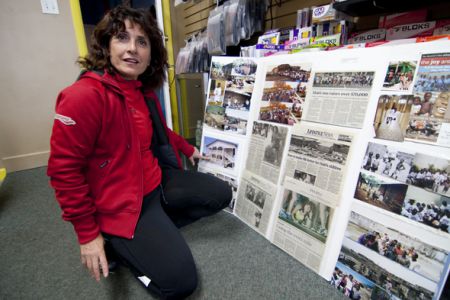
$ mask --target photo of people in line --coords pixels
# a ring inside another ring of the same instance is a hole
[[[331,218],[331,208],[317,201],[315,201],[303,195],[286,189],[284,193],[282,205],[279,214],[279,218],[295,227],[312,236],[321,242],[325,243],[328,235],[329,225]]]
[[[413,101],[413,95],[381,95],[379,99],[376,114],[374,121],[374,127],[377,138],[402,142],[404,139],[404,135],[407,127],[408,127],[411,108]]]
[[[410,171],[407,178],[407,183],[424,189],[436,193],[446,196],[450,196],[449,188],[450,182],[449,173],[450,175],[450,160],[427,155],[425,154],[417,153],[414,158]]]
[[[412,87],[412,83],[414,79],[414,76],[417,65],[417,61],[394,61],[390,62],[386,73],[383,85],[383,90],[398,91],[410,91]]]
[[[379,177],[375,175],[360,172],[358,182],[355,191],[354,197],[359,200],[384,209],[396,214],[400,214],[408,186],[405,184],[401,184],[391,179]]]
[[[377,254],[391,260],[385,264],[389,265],[391,261],[401,265],[409,270],[418,274],[436,283],[438,283],[442,275],[448,254],[445,250],[437,248],[425,243],[414,237],[408,235],[393,228],[386,227],[385,225],[374,221],[352,211],[350,217],[350,221],[346,230],[345,237],[373,251]]]
[[[372,85],[374,76],[374,72],[319,72],[315,74],[313,83],[313,87],[328,88],[333,88],[356,89],[370,89]]]
[[[433,193],[413,186],[409,186],[402,206],[401,215],[409,219],[431,227],[443,232],[450,233],[450,197],[448,197]]]
[[[403,278],[397,277],[388,270],[383,268],[373,261],[364,255],[346,247],[342,247],[339,255],[338,262],[336,266],[348,279],[352,274],[352,280],[354,284],[362,284],[370,294],[370,297],[360,299],[387,299],[422,300],[426,299],[431,300],[433,297],[433,292],[418,284],[412,283]],[[353,284],[349,286],[353,288]]]
[[[361,168],[365,170],[391,178],[406,184],[408,175],[412,166],[412,162],[414,158],[414,154],[403,152],[393,147],[375,143],[369,143],[362,164]]]
[[[315,159],[323,160],[341,165],[345,165],[349,151],[349,146],[344,144],[330,142],[324,141],[318,139],[300,136],[292,135],[290,145],[289,152],[292,152],[308,156]]]

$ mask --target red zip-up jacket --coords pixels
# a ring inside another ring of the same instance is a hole
[[[47,173],[63,212],[62,217],[73,224],[80,244],[84,244],[96,238],[102,232],[131,239],[141,211],[143,196],[143,173],[138,135],[134,128],[131,110],[126,101],[113,76],[106,72],[102,75],[92,72],[86,72],[73,84],[62,91],[57,98],[55,119],[51,139],[51,148]],[[194,153],[194,147],[188,144],[182,137],[171,131],[163,121],[169,142],[175,150],[178,162],[181,168],[181,162],[178,151],[189,157]],[[155,94],[151,91],[144,96],[156,102],[161,121],[164,119],[159,102]]]

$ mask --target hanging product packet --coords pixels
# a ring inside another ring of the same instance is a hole
[[[238,9],[239,11],[238,1],[231,1],[229,2],[225,2],[223,6],[224,10],[225,38],[225,42],[226,46],[233,46],[239,44],[240,36],[236,33],[238,33],[237,23],[238,19]]]
[[[208,53],[212,55],[222,55],[226,53],[225,38],[225,32],[223,6],[218,6],[210,12],[207,25],[208,39]]]

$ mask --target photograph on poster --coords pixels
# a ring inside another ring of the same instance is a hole
[[[310,76],[311,70],[311,64],[282,64],[274,66],[268,66],[267,69],[265,81],[285,81],[304,82],[308,82]]]
[[[296,116],[294,115],[293,108],[295,108],[301,115],[301,104],[298,106],[299,108],[293,104],[277,102],[271,102],[266,106],[261,106],[259,114],[259,120],[270,122],[292,125],[296,123]]]
[[[448,233],[450,233],[450,197],[443,196],[435,193],[429,192],[423,189],[413,186],[409,186],[402,206],[401,215],[409,219],[426,225],[441,231]]]
[[[414,88],[414,92],[443,92],[450,91],[450,53],[435,53],[431,54],[423,54],[420,61],[417,75],[417,79]]]
[[[354,198],[367,203],[387,210],[396,214],[400,214],[405,196],[407,191],[408,185],[399,183],[391,179],[380,177],[372,173],[360,172],[358,182],[355,191]]]
[[[208,105],[206,108],[204,123],[208,126],[215,129],[224,130],[225,118],[225,108],[221,106],[212,105]]]
[[[235,92],[227,89],[225,92],[224,96],[223,105],[226,109],[243,110],[248,111],[250,108],[250,104],[251,94],[246,93],[242,92]]]
[[[240,134],[245,135],[248,121],[246,119],[242,119],[237,117],[233,117],[226,114],[224,120],[224,131],[239,133]]]
[[[245,198],[253,203],[257,206],[262,209],[264,208],[265,200],[266,202],[267,193],[261,190],[256,191],[255,187],[250,184],[246,186],[245,193]]]
[[[240,93],[253,93],[255,79],[252,77],[247,76],[243,77],[241,76],[232,76],[230,80],[226,82],[226,89],[229,91]]]
[[[315,201],[303,195],[286,189],[283,196],[282,205],[279,214],[279,218],[289,224],[315,238],[325,244],[328,234],[329,226],[329,222],[331,219],[331,208],[317,201]]]
[[[376,134],[376,138],[401,142],[404,140],[404,135],[409,123],[409,119],[413,100],[413,95],[381,95],[378,100],[378,104],[374,121],[374,127]]]
[[[407,178],[407,183],[433,192],[448,196],[450,196],[449,187],[450,159],[445,159],[427,155],[425,154],[417,153],[414,158],[410,171]]]
[[[324,160],[338,164],[343,166],[346,164],[347,158],[349,152],[350,146],[345,144],[329,142],[329,141],[306,137],[292,135],[290,144],[289,149],[290,152],[297,153],[303,155],[308,156],[314,159]]]
[[[360,89],[369,89],[371,88],[375,72],[369,72],[365,71],[363,72],[321,72],[315,73],[315,75],[313,83],[313,87],[326,88]]]
[[[223,102],[223,98],[226,84],[226,80],[211,79],[210,86],[210,88],[208,100],[208,105],[216,105],[221,106]]]
[[[405,183],[407,180],[408,175],[412,166],[412,162],[414,158],[414,154],[401,151],[392,146],[388,146],[381,144],[373,143],[369,142],[361,168],[399,181]]]
[[[268,134],[265,140],[264,153],[263,157],[263,161],[277,167],[280,167],[285,145],[286,138],[287,132],[287,128],[273,125],[269,125],[268,130]]]
[[[225,169],[234,170],[235,166],[235,162],[236,156],[238,149],[238,145],[231,142],[226,141],[211,137],[205,136],[203,142],[202,155],[208,158],[202,162],[206,167],[212,164]]]
[[[294,176],[293,178],[300,181],[301,182],[303,182],[307,184],[314,185],[316,178],[316,176],[297,170],[294,171]]]
[[[246,58],[240,58],[233,61],[233,67],[231,73],[231,75],[238,76],[255,76],[257,66],[256,62],[252,59]]]
[[[350,280],[350,285],[348,280],[346,285],[347,295],[349,295],[355,284],[360,285],[364,284],[370,294],[366,299],[396,299],[415,300],[432,299],[433,292],[421,286],[409,282],[391,273],[360,253],[346,247],[342,247],[338,260],[340,264],[338,268],[346,278]],[[352,274],[350,270],[357,272]]]
[[[387,69],[383,85],[383,90],[396,91],[411,91],[412,87],[412,84],[417,65],[417,61],[390,61]]]
[[[330,284],[344,294],[352,299],[365,300],[370,300],[373,289],[379,289],[380,291],[375,293],[388,296],[384,293],[381,293],[381,288],[376,286],[374,282],[354,271],[350,268],[338,261],[334,270],[331,277]],[[390,299],[387,297],[385,298],[374,298],[377,299]]]
[[[379,255],[385,257],[394,262],[438,284],[443,272],[448,254],[444,249],[437,248],[425,243],[414,237],[405,234],[393,228],[388,227],[354,212],[351,212],[350,218],[347,229],[345,233],[345,237],[373,251]]]
[[[211,68],[210,73],[211,79],[226,80],[230,77],[232,72],[233,66],[233,62],[223,62],[219,59],[214,60],[214,58],[211,63]]]
[[[253,135],[258,136],[263,138],[267,138],[268,134],[269,126],[270,125],[266,123],[254,122],[253,124],[252,133]]]

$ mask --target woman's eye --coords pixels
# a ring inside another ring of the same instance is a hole
[[[146,40],[141,39],[141,40],[138,41],[138,44],[143,47],[146,47],[148,44]]]
[[[122,32],[123,33],[118,33],[116,37],[119,41],[124,41],[128,39],[128,35],[126,33]]]

